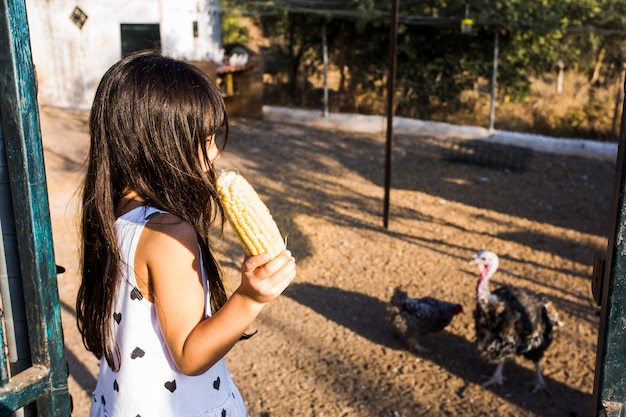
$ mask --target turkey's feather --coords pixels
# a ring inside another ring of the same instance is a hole
[[[557,321],[555,312],[550,302],[542,296],[527,290],[513,287],[500,287],[492,293],[488,303],[478,301],[474,314],[477,343],[477,348],[481,357],[493,363],[499,363],[518,355],[522,355],[530,360],[537,361],[541,359],[545,351],[552,342],[552,330]]]
[[[494,373],[482,386],[503,383],[502,369],[505,361],[520,355],[534,362],[536,367],[536,377],[532,393],[541,390],[548,390],[541,372],[540,361],[552,341],[553,329],[555,325],[562,325],[558,319],[556,310],[550,301],[543,296],[532,291],[511,286],[503,286],[492,292],[489,289],[489,280],[495,273],[499,264],[499,257],[491,251],[482,250],[475,254],[470,262],[477,265],[480,271],[476,287],[476,307],[474,311],[477,350],[481,358],[498,365]]]

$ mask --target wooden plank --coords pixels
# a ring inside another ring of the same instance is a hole
[[[27,300],[26,309],[32,362],[34,366],[28,372],[44,367],[50,369],[46,389],[39,392],[34,386],[24,385],[19,394],[3,396],[1,404],[8,405],[13,404],[24,405],[33,401],[29,393],[36,391],[39,395],[38,411],[41,416],[69,416],[71,407],[67,386],[67,371],[64,349],[49,208],[35,82],[26,9],[24,0],[0,0],[0,103],[0,109],[4,131],[7,160],[11,183],[11,189],[24,295]]]
[[[48,369],[44,367],[33,366],[12,377],[8,385],[0,389],[0,417],[9,415],[14,411],[37,400],[46,394],[50,379],[50,375]],[[57,416],[70,416],[69,412],[65,414],[58,413]]]

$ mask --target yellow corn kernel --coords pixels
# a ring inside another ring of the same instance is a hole
[[[273,258],[285,251],[285,243],[277,226],[269,210],[252,187],[244,177],[232,170],[224,170],[217,178],[216,185],[220,200],[228,221],[236,232],[246,253],[253,256],[268,252]]]

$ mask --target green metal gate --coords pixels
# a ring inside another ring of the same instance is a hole
[[[68,391],[67,376],[51,227],[35,82],[26,9],[24,0],[0,0],[0,287],[1,304],[0,349],[0,416],[16,415],[69,416],[71,412],[71,401]]]
[[[593,417],[621,417],[625,416],[626,400],[626,162],[626,118],[622,115],[614,188],[614,199],[606,258],[606,262],[597,259],[594,268],[593,293],[598,304],[602,306],[597,350],[593,400]],[[626,98],[623,107],[626,111]]]

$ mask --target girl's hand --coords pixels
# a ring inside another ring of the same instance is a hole
[[[242,280],[240,286],[236,292],[245,297],[259,304],[265,304],[270,302],[277,298],[286,288],[296,276],[296,266],[295,259],[288,249],[279,256],[271,260],[268,253],[250,257],[246,256],[242,265]]]

